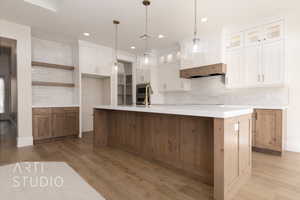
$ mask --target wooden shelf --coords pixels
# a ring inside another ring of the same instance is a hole
[[[32,84],[34,86],[45,86],[60,87],[75,87],[75,84],[71,83],[67,83],[51,82],[47,82],[37,81],[33,81]]]
[[[73,66],[61,65],[48,63],[40,62],[32,61],[32,66],[35,66],[49,68],[59,69],[68,70],[73,70],[76,68]]]

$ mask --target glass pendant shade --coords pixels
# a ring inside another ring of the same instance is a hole
[[[150,54],[149,51],[149,38],[151,38],[151,37],[148,32],[149,16],[149,10],[148,12],[149,7],[151,4],[150,0],[143,0],[143,4],[145,7],[146,14],[145,17],[145,33],[141,38],[145,40],[145,49],[143,59],[143,63],[146,65],[148,65],[150,61],[149,54]]]
[[[116,60],[113,65],[114,69],[114,70],[118,71],[118,62]]]
[[[200,39],[198,38],[194,38],[193,41],[193,48],[192,49],[193,53],[197,53],[201,52],[201,46]]]
[[[194,32],[193,45],[192,52],[195,53],[199,53],[201,51],[200,38],[198,36],[198,23],[197,16],[198,18],[197,11],[197,0],[194,0],[194,18],[195,16],[194,23]]]
[[[115,27],[115,33],[114,44],[115,42],[114,46],[115,44],[114,51],[114,56],[115,58],[113,62],[113,69],[116,71],[118,71],[118,26],[120,23],[119,21],[115,20],[113,20],[113,23]]]
[[[144,54],[144,64],[148,65],[149,63],[149,55],[148,54]]]

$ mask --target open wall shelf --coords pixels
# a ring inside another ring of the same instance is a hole
[[[51,82],[47,82],[37,81],[33,81],[32,84],[34,86],[42,86],[57,87],[75,87],[75,84],[71,83],[67,83]]]
[[[73,66],[61,65],[48,63],[40,62],[32,61],[32,66],[40,67],[51,68],[58,69],[69,70],[73,70],[76,68]]]

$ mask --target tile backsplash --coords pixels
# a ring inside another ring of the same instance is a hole
[[[33,67],[32,70],[32,80],[35,81],[55,82],[66,83],[73,83],[73,71],[67,70],[56,69],[40,67]]]
[[[33,86],[32,89],[32,101],[33,99],[32,105],[35,106],[58,106],[71,105],[75,104],[73,96],[74,90],[73,88],[61,87],[51,87],[37,86]]]
[[[214,104],[237,105],[260,105],[277,106],[288,105],[289,101],[288,96],[289,92],[288,88],[253,88],[231,89],[227,89],[224,84],[222,76],[217,76],[215,77],[208,77],[204,78],[192,79],[191,91],[185,92],[173,92],[165,93],[164,98],[164,103],[169,104]]]

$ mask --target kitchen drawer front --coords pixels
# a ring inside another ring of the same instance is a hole
[[[79,107],[60,107],[62,108],[56,107],[58,108],[52,108],[52,113],[62,113],[75,112],[79,112]]]
[[[35,115],[46,115],[51,114],[51,109],[49,108],[33,108],[32,110],[32,114]]]
[[[65,112],[64,108],[51,108],[52,112],[52,114],[54,114],[65,113]]]
[[[65,107],[64,110],[66,112],[79,112],[79,107]]]

